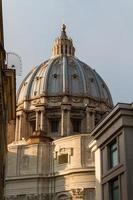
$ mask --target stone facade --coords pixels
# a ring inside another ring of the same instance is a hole
[[[19,89],[17,97],[16,122],[16,130],[14,139],[8,146],[8,153],[6,171],[6,184],[5,195],[7,199],[14,199],[25,200],[29,199],[72,200],[95,200],[95,175],[93,154],[89,151],[90,134],[98,122],[109,112],[113,105],[111,96],[108,88],[100,76],[92,69],[87,65],[75,57],[75,49],[72,40],[66,36],[66,26],[64,24],[61,30],[61,36],[56,39],[52,51],[52,58],[42,64],[38,67],[32,70],[23,81]]]
[[[28,144],[24,141],[20,143],[20,142],[9,145],[9,151],[7,161],[7,173],[6,175],[7,179],[6,190],[6,194],[7,198],[11,197],[15,194],[21,198],[25,199],[26,198],[23,193],[26,193],[26,195],[31,195],[33,191],[35,196],[39,193],[40,196],[43,193],[47,195],[52,195],[54,199],[55,197],[60,195],[64,192],[66,196],[66,191],[68,191],[69,196],[75,199],[84,199],[84,190],[90,188],[90,190],[95,189],[94,163],[93,157],[90,152],[88,147],[90,135],[82,134],[59,139],[52,142],[46,143],[45,142],[37,144],[36,143]],[[44,197],[37,196],[36,198],[44,199]],[[49,196],[50,199],[53,198]],[[18,198],[17,196],[13,198]]]

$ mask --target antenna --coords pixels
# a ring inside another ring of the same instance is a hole
[[[7,68],[14,69],[16,70],[16,74],[17,76],[21,76],[22,74],[22,64],[21,57],[15,53],[11,52],[7,52],[6,56]]]

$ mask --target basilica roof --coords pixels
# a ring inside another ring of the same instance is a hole
[[[26,100],[30,100],[42,96],[62,96],[64,95],[88,97],[96,99],[98,101],[104,101],[111,105],[112,105],[112,100],[109,89],[106,84],[96,71],[86,64],[75,57],[75,50],[72,39],[67,37],[66,30],[66,26],[63,24],[60,37],[55,40],[52,51],[52,57],[48,60],[44,62],[40,65],[34,68],[26,77],[23,81],[18,91],[17,100],[18,104]]]

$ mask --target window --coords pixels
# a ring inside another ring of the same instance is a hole
[[[68,163],[68,154],[62,154],[58,156],[58,162],[59,164],[63,164]]]
[[[36,126],[36,121],[30,121],[30,125],[32,130],[32,134],[35,130]]]
[[[110,182],[110,194],[111,200],[120,200],[119,195],[119,185],[118,178],[113,180]]]
[[[53,133],[54,132],[58,132],[59,120],[52,120],[51,123],[51,132]]]
[[[73,131],[74,132],[80,132],[81,130],[81,120],[79,119],[74,119],[73,121],[72,119]]]
[[[114,166],[118,165],[118,148],[116,140],[114,140],[109,146],[109,168],[116,167]]]
[[[27,136],[29,136],[33,134],[33,133],[36,129],[36,113],[35,112],[31,112],[29,113],[28,114],[28,119],[29,131],[27,132],[29,132]]]

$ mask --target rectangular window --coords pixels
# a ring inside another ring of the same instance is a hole
[[[79,119],[73,119],[72,122],[73,128],[73,132],[80,132],[81,130],[81,120]]]
[[[110,196],[111,200],[120,200],[119,187],[119,183],[118,178],[113,180],[110,182]]]
[[[30,121],[30,125],[32,130],[32,134],[35,130],[36,128],[36,121]]]
[[[59,121],[57,120],[52,120],[51,123],[51,132],[58,132]]]
[[[118,148],[116,140],[114,140],[109,146],[109,168],[112,168],[116,166],[117,164],[118,166]]]
[[[68,154],[62,154],[58,156],[58,162],[59,164],[63,164],[68,163]]]

